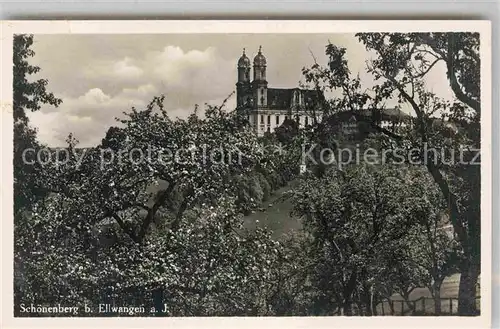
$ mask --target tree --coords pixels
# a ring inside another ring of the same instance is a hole
[[[351,77],[345,57],[345,49],[329,44],[326,48],[326,53],[330,58],[329,69],[316,65],[304,72],[307,80],[323,89],[340,91],[341,95],[327,102],[330,114],[336,111],[371,111],[370,128],[384,136],[384,147],[406,151],[404,159],[419,160],[433,177],[448,205],[449,217],[464,255],[460,268],[459,311],[463,315],[474,314],[476,284],[480,269],[480,193],[479,166],[470,163],[476,158],[479,142],[480,95],[479,88],[479,35],[475,33],[359,33],[358,37],[368,50],[375,53],[374,59],[369,62],[368,71],[375,77],[376,85],[367,91],[362,89],[359,77]],[[381,127],[378,123],[385,101],[392,98],[410,106],[416,116],[411,124],[397,132]],[[441,99],[425,88],[424,76],[439,62],[446,63],[448,80],[457,99],[451,102]],[[434,159],[429,159],[426,149],[436,150]],[[449,162],[450,158],[463,160]]]
[[[238,113],[227,113],[220,107],[208,107],[205,120],[193,115],[186,120],[171,121],[163,107],[163,97],[157,97],[143,110],[132,109],[121,122],[122,128],[110,132],[99,147],[78,150],[76,140],[69,138],[66,163],[45,165],[49,196],[35,203],[29,219],[16,225],[16,252],[25,273],[19,299],[28,302],[56,304],[62,300],[78,305],[102,302],[143,305],[149,309],[155,307],[153,315],[247,315],[268,314],[270,300],[265,292],[272,290],[280,246],[270,238],[270,233],[259,229],[252,233],[242,227],[243,221],[235,201],[238,194],[235,178],[262,166],[257,137],[248,129]],[[163,304],[170,305],[166,312],[160,309]]]
[[[34,75],[39,72],[41,68],[29,64],[28,59],[34,56],[34,52],[31,48],[33,41],[33,35],[15,35],[13,45],[13,119],[14,123],[13,130],[14,140],[13,151],[14,201],[14,214],[15,234],[18,233],[17,226],[26,224],[29,220],[28,213],[32,210],[32,206],[47,196],[48,192],[45,187],[45,173],[41,162],[46,161],[46,156],[38,152],[44,147],[38,141],[36,135],[37,131],[30,126],[26,111],[37,111],[45,104],[57,107],[62,101],[46,90],[47,80],[41,79],[32,81]],[[19,300],[21,291],[26,280],[22,259],[27,255],[28,250],[16,249],[14,259],[15,274],[14,287],[14,300],[16,305]]]
[[[426,197],[417,201],[413,217],[417,224],[409,232],[406,246],[411,259],[420,270],[425,272],[421,276],[420,282],[429,289],[434,299],[435,310],[435,314],[441,314],[441,296],[440,298],[441,285],[446,277],[455,273],[459,270],[459,266],[461,255],[459,243],[453,238],[453,234],[446,231],[449,220],[446,213],[446,201],[441,194],[437,185],[428,173],[420,170],[415,172],[413,180],[419,183],[412,185],[416,194],[425,194]]]
[[[43,188],[42,170],[36,157],[38,152],[42,147],[36,139],[36,130],[30,127],[26,111],[37,111],[45,104],[57,107],[62,101],[46,90],[48,81],[44,79],[40,79],[32,81],[33,76],[40,72],[40,67],[29,64],[28,59],[36,54],[31,48],[33,41],[33,35],[15,35],[13,45],[13,107],[14,129],[14,207],[16,213],[20,210],[30,206],[35,200],[44,196],[45,192]],[[26,166],[25,163],[30,163],[34,162],[35,164],[31,166]]]
[[[111,126],[106,133],[106,134],[101,143],[101,146],[106,149],[110,149],[116,152],[119,152],[121,145],[123,145],[126,141],[126,136],[123,131],[123,130],[115,126]]]
[[[406,238],[395,242],[393,259],[388,259],[385,276],[388,281],[403,298],[411,310],[415,311],[414,304],[410,302],[410,294],[416,287],[427,287],[434,299],[435,314],[441,314],[441,301],[440,292],[442,283],[446,277],[457,272],[460,258],[459,244],[453,239],[453,235],[446,231],[447,219],[445,211],[446,207],[445,201],[435,183],[428,173],[418,168],[413,168],[409,185],[411,195],[417,196],[411,199],[413,210],[410,216],[413,224],[408,230]]]
[[[287,145],[291,143],[294,138],[299,134],[299,126],[298,122],[292,119],[288,118],[284,120],[284,121],[280,126],[275,129],[275,133],[277,140],[283,144]]]
[[[13,97],[14,122],[21,121],[27,124],[28,120],[26,115],[26,111],[36,111],[40,109],[43,104],[49,104],[57,107],[62,101],[46,90],[48,82],[46,79],[39,79],[34,81],[30,81],[30,77],[40,71],[40,67],[35,66],[28,64],[28,59],[35,55],[34,51],[30,48],[33,43],[33,35],[14,35],[13,68],[13,88],[14,92]]]
[[[312,175],[303,179],[302,184],[293,194],[294,210],[296,214],[303,216],[305,229],[313,238],[313,248],[316,254],[314,268],[312,272],[312,279],[318,290],[323,292],[323,306],[331,309],[337,307],[341,308],[344,315],[352,315],[353,293],[363,291],[359,300],[366,308],[368,314],[374,314],[375,304],[371,292],[378,277],[382,260],[393,257],[395,242],[405,238],[409,227],[413,225],[409,215],[412,211],[412,204],[403,180],[404,176],[395,168],[364,165],[352,165],[341,171],[332,168],[320,178]]]
[[[411,142],[423,149],[424,145],[438,149],[448,144],[452,153],[456,153],[467,144],[470,149],[479,148],[480,86],[479,33],[415,33],[411,34],[389,33],[357,34],[368,50],[376,51],[377,58],[371,62],[369,70],[377,80],[382,81],[375,89],[379,97],[388,97],[395,93],[401,102],[408,103],[416,114],[415,134],[418,138]],[[461,274],[459,293],[459,313],[465,315],[475,313],[476,282],[480,272],[480,204],[479,166],[454,162],[452,165],[444,165],[445,161],[441,158],[437,162],[427,161],[426,166],[447,201],[453,227],[464,253],[464,260],[460,266]],[[422,78],[439,62],[445,63],[450,86],[457,100],[451,104],[438,98],[426,91]],[[450,138],[429,124],[436,113],[441,114],[443,121],[454,122],[460,125],[461,131]],[[471,159],[476,156],[476,151],[468,151],[465,158]],[[466,191],[465,186],[473,187]]]

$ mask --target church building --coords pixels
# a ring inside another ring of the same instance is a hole
[[[272,132],[286,120],[289,119],[296,120],[301,128],[313,122],[315,115],[318,120],[321,120],[318,92],[314,90],[307,90],[299,88],[286,89],[276,88],[270,88],[266,77],[267,61],[262,52],[262,47],[259,47],[259,51],[253,60],[253,80],[250,79],[252,63],[245,53],[245,48],[237,63],[238,76],[236,87],[237,109],[248,109],[250,123],[255,130],[257,135],[261,136],[268,132]]]

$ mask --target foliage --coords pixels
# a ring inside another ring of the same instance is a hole
[[[340,91],[340,95],[326,102],[328,112],[371,110],[371,119],[369,123],[372,129],[382,135],[383,148],[392,148],[404,151],[404,159],[418,160],[429,172],[447,203],[450,221],[464,255],[461,265],[460,314],[474,314],[475,283],[480,271],[480,205],[479,166],[468,162],[475,158],[479,146],[480,84],[479,33],[358,33],[358,39],[374,56],[368,63],[368,71],[375,79],[376,85],[369,89],[363,89],[359,78],[351,75],[345,55],[345,49],[329,44],[326,48],[326,53],[330,58],[329,68],[324,68],[317,64],[304,71],[306,80],[318,89]],[[410,108],[415,116],[412,122],[398,132],[391,131],[378,124],[381,111],[389,99],[397,99],[399,107],[405,106]],[[456,100],[451,101],[443,100],[427,90],[424,77],[439,63],[446,64],[447,77]],[[426,152],[429,148],[437,151],[431,159]]]
[[[139,304],[147,302],[153,292],[162,291],[163,301],[170,306],[165,315],[256,315],[270,312],[266,293],[274,284],[279,244],[271,239],[270,233],[260,230],[249,232],[242,228],[240,185],[235,184],[235,179],[253,176],[256,183],[262,186],[260,198],[271,192],[266,180],[256,169],[267,169],[256,135],[246,128],[238,113],[227,113],[221,108],[208,108],[205,120],[192,115],[186,120],[171,121],[163,107],[163,97],[155,98],[142,112],[134,109],[121,121],[123,128],[110,130],[100,147],[85,149],[76,149],[77,141],[70,136],[67,149],[68,153],[65,163],[50,162],[45,167],[49,196],[34,204],[33,211],[16,225],[16,257],[19,261],[18,295],[21,301],[45,304],[64,301],[79,305],[109,301],[119,304]],[[150,193],[148,187],[163,181],[165,187]],[[173,158],[165,157],[171,150]]]
[[[396,246],[396,242],[406,238],[407,231],[413,224],[410,216],[413,210],[413,198],[423,197],[421,195],[411,196],[405,187],[402,175],[396,168],[382,167],[378,168],[361,165],[348,167],[345,171],[330,170],[321,178],[311,176],[303,181],[302,186],[294,194],[295,212],[304,217],[306,230],[313,236],[317,263],[313,281],[324,295],[322,303],[325,308],[331,310],[333,305],[342,308],[345,314],[350,314],[353,295],[358,282],[373,284],[385,257],[390,256]]]
[[[31,82],[30,76],[40,72],[40,67],[35,66],[28,64],[28,58],[33,57],[35,53],[31,48],[33,41],[33,35],[14,35],[13,65],[13,75],[14,93],[13,97],[14,121],[22,121],[26,123],[28,121],[25,110],[35,111],[39,110],[42,104],[49,104],[57,107],[62,101],[46,90],[48,81],[44,79],[39,79]]]
[[[376,51],[377,57],[370,63],[369,70],[381,82],[376,88],[378,97],[388,97],[395,94],[401,102],[408,103],[416,115],[414,138],[409,140],[422,149],[425,144],[428,148],[444,149],[456,157],[461,152],[466,154],[464,161],[452,161],[450,166],[443,156],[435,162],[427,161],[426,166],[448,203],[450,219],[459,242],[464,252],[464,260],[461,266],[461,281],[459,309],[461,314],[474,314],[474,303],[476,282],[480,271],[480,188],[479,184],[480,166],[466,162],[475,157],[477,151],[467,151],[479,147],[480,91],[479,33],[415,33],[411,34],[389,33],[357,34],[368,50]],[[423,78],[439,62],[446,64],[447,78],[456,100],[450,103],[437,98],[433,93],[426,91]],[[451,133],[442,128],[447,127],[444,122],[456,124],[461,128]],[[441,124],[430,124],[436,114],[441,116]]]
[[[36,157],[37,153],[42,147],[36,139],[36,130],[29,125],[29,121],[26,115],[25,111],[36,111],[40,109],[43,104],[52,105],[57,107],[62,101],[46,90],[47,80],[43,79],[33,80],[33,76],[40,71],[40,67],[28,64],[28,59],[34,56],[34,52],[31,48],[33,41],[33,35],[15,35],[13,45],[13,91],[14,145],[14,206],[15,212],[28,207],[38,199],[44,197],[46,193],[41,182],[43,174],[43,170],[39,164],[45,160],[42,154],[40,162]],[[26,166],[25,163],[34,163],[30,166]]]
[[[20,227],[27,224],[30,219],[28,215],[34,205],[48,196],[48,192],[45,185],[46,174],[42,164],[47,159],[47,155],[38,152],[44,147],[38,141],[36,135],[37,131],[30,126],[26,111],[37,111],[45,104],[56,106],[57,107],[62,101],[46,90],[47,80],[41,79],[33,81],[33,76],[40,71],[40,68],[29,64],[27,60],[35,54],[31,48],[33,41],[33,35],[15,35],[13,45],[13,128],[14,143],[13,147],[14,191],[14,223],[16,238]],[[22,275],[24,268],[21,260],[31,253],[26,249],[17,249],[14,258],[15,277],[14,282],[14,303],[19,302],[20,282],[30,279]],[[36,288],[38,279],[32,278],[31,282]]]
[[[299,124],[294,120],[287,118],[280,126],[275,129],[275,133],[277,140],[281,143],[285,145],[289,144],[299,133]]]

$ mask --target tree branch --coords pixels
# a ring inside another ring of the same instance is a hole
[[[446,55],[443,50],[439,48],[435,41],[429,36],[425,34],[421,38],[444,60],[445,60],[447,67],[447,76],[450,82],[450,86],[455,95],[460,101],[464,103],[470,107],[478,113],[480,113],[480,102],[469,97],[463,92],[457,79],[455,70],[453,33],[448,33],[447,51]]]
[[[446,60],[447,66],[447,74],[450,84],[452,90],[460,101],[466,104],[478,113],[480,113],[480,102],[473,99],[468,96],[463,92],[461,87],[458,82],[456,75],[455,68],[453,41],[453,35],[450,33],[448,36],[448,52]]]
[[[444,59],[440,58],[437,58],[433,63],[428,66],[428,68],[421,72],[416,75],[413,75],[410,77],[415,78],[420,78],[426,75],[435,65],[437,63],[442,60]]]
[[[116,221],[125,233],[127,233],[133,241],[137,243],[140,242],[133,229],[129,226],[125,224],[125,223],[120,216],[116,213],[112,213],[111,215]]]
[[[150,225],[153,221],[155,215],[158,210],[165,202],[170,195],[176,185],[170,181],[167,189],[158,192],[156,198],[155,202],[151,208],[149,209],[147,214],[143,221],[139,232],[137,236],[138,241],[142,241],[144,238]]]
[[[450,219],[454,228],[454,230],[457,234],[461,242],[466,246],[467,240],[467,235],[463,226],[460,220],[460,213],[458,204],[458,200],[455,194],[451,192],[448,182],[444,178],[439,169],[432,161],[426,161],[426,165],[428,170],[439,187],[444,196],[448,199],[448,204],[450,211]],[[415,111],[417,115],[417,119],[419,122],[419,128],[423,143],[427,143],[427,136],[424,124],[424,114],[417,103],[415,101],[393,77],[385,77],[394,84],[405,100],[407,100]]]

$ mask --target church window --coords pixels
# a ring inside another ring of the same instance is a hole
[[[260,119],[260,123],[263,124],[264,124],[264,115],[261,115]]]
[[[261,99],[261,105],[264,105],[264,99],[265,101],[264,96],[261,96],[260,101]]]
[[[308,123],[308,118],[306,115],[305,120],[305,124],[307,127]]]
[[[267,124],[270,125],[271,123],[271,117],[272,116],[268,115],[267,120]]]
[[[276,119],[275,117],[276,121],[276,125],[279,125],[279,115],[276,115]]]

